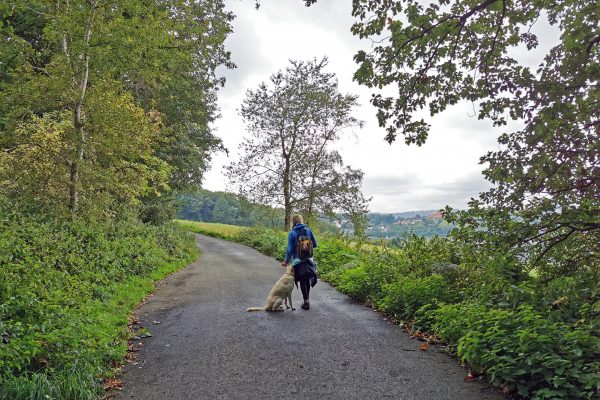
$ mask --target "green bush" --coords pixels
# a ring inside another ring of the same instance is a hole
[[[371,257],[363,257],[358,261],[360,267],[342,270],[339,274],[338,288],[343,292],[361,301],[369,300],[376,303],[382,296],[382,291],[383,287],[396,277],[396,270],[395,266],[379,262]]]
[[[466,303],[458,304],[442,304],[437,307],[431,307],[421,310],[425,318],[429,318],[429,320],[435,321],[431,326],[431,330],[443,341],[450,345],[451,349],[455,349],[459,340],[469,332],[470,326],[476,322],[487,310],[486,306],[480,304]]]
[[[325,236],[317,237],[318,246],[315,250],[315,260],[318,264],[320,274],[324,275],[325,277],[339,268],[344,268],[351,263],[355,263],[358,259],[360,252],[346,244],[341,239]]]
[[[600,329],[600,287],[593,277],[579,275],[577,276],[567,276],[557,278],[545,284],[539,284],[535,291],[536,295],[535,298],[536,306],[541,309],[548,310],[553,320],[574,323],[581,321],[588,322],[596,324],[596,329]]]
[[[502,385],[517,392],[521,396],[533,399],[591,399],[598,395],[600,386],[600,361],[598,360],[600,341],[596,336],[591,335],[588,327],[572,327],[566,324],[553,322],[533,310],[532,306],[523,306],[516,310],[504,310],[492,309],[480,314],[477,319],[469,322],[467,332],[458,340],[458,354],[462,361],[467,362],[474,371],[485,371],[493,384]]]
[[[453,345],[462,361],[466,363],[476,372],[485,372],[493,384],[503,386],[509,391],[514,391],[525,398],[538,399],[591,399],[598,395],[600,380],[600,363],[597,358],[600,353],[600,339],[592,334],[593,330],[590,326],[576,326],[552,321],[529,306],[521,306],[517,310],[505,309],[490,309],[482,305],[472,304],[441,305],[438,309],[425,310],[424,314],[435,322],[432,326],[432,331],[441,339]]]
[[[409,270],[420,275],[427,275],[432,273],[439,272],[434,269],[441,264],[459,264],[461,260],[461,250],[456,242],[436,236],[430,239],[417,236],[413,234],[403,239],[400,245],[403,257],[406,261]]]
[[[382,295],[380,300],[376,304],[381,310],[395,315],[403,319],[413,319],[420,308],[427,304],[433,304],[453,301],[455,298],[449,283],[440,275],[435,274],[424,278],[402,277],[391,283],[385,284],[382,288]]]
[[[377,284],[372,279],[364,265],[362,265],[357,267],[345,270],[340,274],[337,288],[342,292],[360,301],[364,301],[368,299],[373,291],[373,286]]]
[[[236,241],[247,245],[256,249],[262,253],[282,261],[285,257],[287,242],[287,234],[282,231],[268,229],[254,228],[251,228],[238,232],[235,238]]]
[[[55,398],[94,398],[99,387],[98,377],[107,372],[112,362],[121,360],[126,350],[125,341],[127,320],[131,311],[152,288],[154,281],[184,265],[198,254],[191,236],[171,224],[159,226],[146,225],[134,220],[107,221],[81,220],[68,221],[44,217],[26,216],[3,208],[0,212],[0,335],[0,399],[41,398],[45,395]],[[71,390],[86,390],[88,395],[69,396]]]

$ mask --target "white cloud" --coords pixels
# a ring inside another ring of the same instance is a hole
[[[472,198],[477,198],[479,193],[488,189],[491,185],[482,178],[481,173],[470,173],[455,180],[433,183],[419,179],[417,175],[412,174],[402,175],[378,175],[372,176],[364,182],[363,188],[366,193],[373,193],[373,199],[370,210],[381,212],[393,212],[419,210],[440,209],[448,205],[457,208],[464,208],[467,202]]]

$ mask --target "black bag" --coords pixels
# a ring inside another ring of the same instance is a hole
[[[297,247],[297,251],[299,259],[303,261],[307,260],[313,257],[313,245],[312,241],[310,237],[307,232],[305,228],[303,232],[298,238]]]

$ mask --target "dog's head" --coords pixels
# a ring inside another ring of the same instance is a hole
[[[294,274],[293,269],[294,268],[290,265],[287,265],[286,268],[286,273],[294,275],[292,274]]]

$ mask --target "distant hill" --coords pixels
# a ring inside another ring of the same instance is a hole
[[[444,221],[440,210],[421,210],[397,213],[368,213],[369,225],[366,232],[367,236],[374,239],[392,239],[401,237],[410,234],[414,234],[425,237],[441,236],[445,236],[452,230],[454,226]]]
[[[396,213],[390,213],[396,218],[405,218],[405,219],[409,218],[413,218],[417,216],[418,215],[424,217],[424,216],[428,216],[440,210],[422,210],[420,211],[412,211]]]

